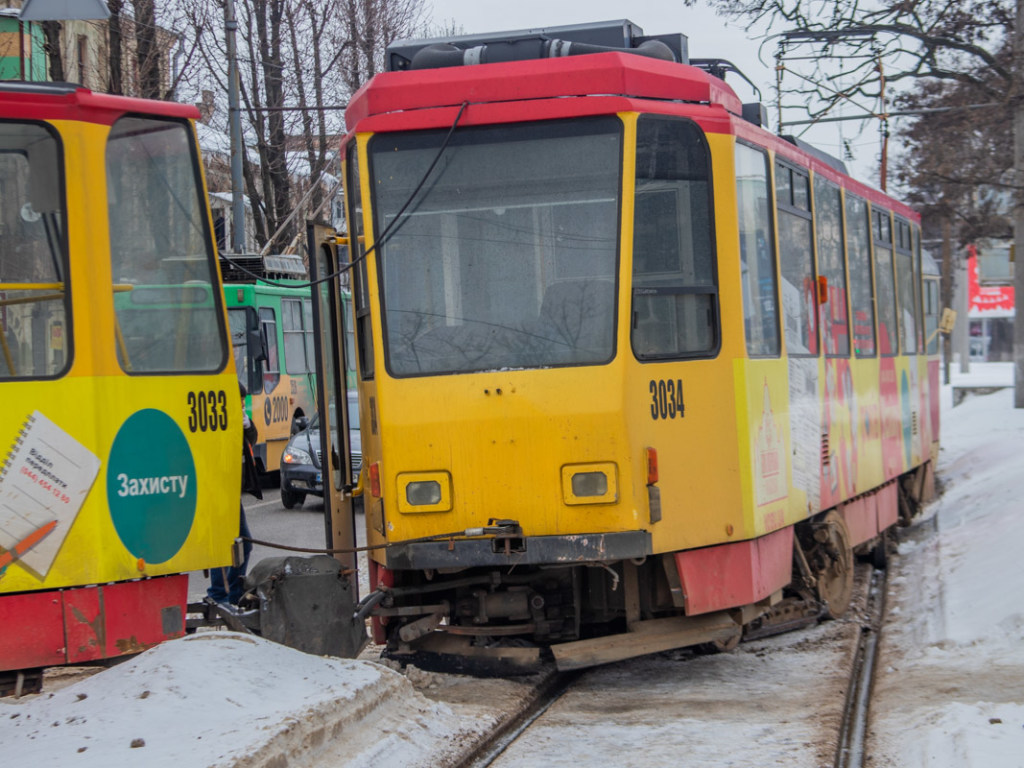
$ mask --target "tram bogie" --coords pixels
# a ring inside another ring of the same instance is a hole
[[[400,659],[441,648],[491,658],[524,646],[548,649],[566,669],[687,644],[731,648],[741,631],[847,609],[853,551],[869,549],[900,516],[901,503],[921,504],[938,444],[935,306],[926,302],[918,217],[909,207],[851,178],[838,161],[764,130],[760,109],[744,106],[725,82],[685,61],[685,38],[666,61],[635,25],[626,22],[401,44],[398,70],[379,75],[352,98],[343,148],[361,410],[364,492],[376,639]],[[594,49],[596,27],[623,40],[618,50]],[[517,60],[502,41],[511,40],[542,57]]]

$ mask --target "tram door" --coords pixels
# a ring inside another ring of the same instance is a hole
[[[320,432],[324,497],[326,543],[329,549],[353,549],[356,545],[355,518],[351,493],[356,480],[353,476],[349,434],[350,423],[346,382],[346,343],[344,306],[341,285],[338,278],[339,254],[334,244],[335,230],[324,224],[307,221],[307,239],[312,283],[316,354],[316,400],[321,425]],[[357,560],[354,553],[339,553],[334,556],[346,567],[355,571]],[[353,589],[357,591],[357,579],[352,579]]]

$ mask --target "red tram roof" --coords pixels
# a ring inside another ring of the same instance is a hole
[[[641,99],[675,105],[664,111],[690,116],[707,132],[732,134],[779,154],[828,178],[873,203],[887,207],[912,220],[919,221],[919,214],[885,193],[837,170],[789,141],[742,119],[742,103],[726,82],[695,67],[627,53],[611,52],[567,57],[380,73],[356,92],[345,113],[347,131],[416,130],[451,126],[460,104],[480,105],[463,116],[461,125],[550,119],[644,109]]]
[[[193,105],[97,93],[76,84],[60,83],[6,82],[0,84],[0,116],[40,120],[76,120],[108,125],[125,113],[133,113],[180,118],[199,119],[199,110]]]
[[[382,73],[376,76],[353,96],[346,111],[346,127],[351,132],[363,118],[396,112],[459,105],[463,103],[527,102],[544,99],[590,96],[616,96],[719,105],[737,116],[743,111],[740,100],[725,82],[694,67],[626,53],[609,52],[561,58]],[[521,106],[528,112],[529,104]]]

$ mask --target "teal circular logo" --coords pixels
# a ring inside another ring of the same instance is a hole
[[[168,415],[156,409],[143,409],[130,416],[119,429],[112,446],[107,468],[107,495],[111,518],[120,539],[132,555],[149,563],[162,563],[174,556],[186,540],[194,519],[197,500],[196,473],[193,457],[184,433]]]

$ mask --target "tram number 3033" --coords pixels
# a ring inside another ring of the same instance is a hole
[[[674,380],[651,380],[649,386],[651,398],[650,411],[653,420],[665,419],[684,418],[685,412],[682,379]]]
[[[187,396],[187,404],[189,409],[188,426],[191,432],[223,431],[227,429],[228,424],[227,403],[226,393],[222,390],[216,391],[209,391],[189,392]]]

